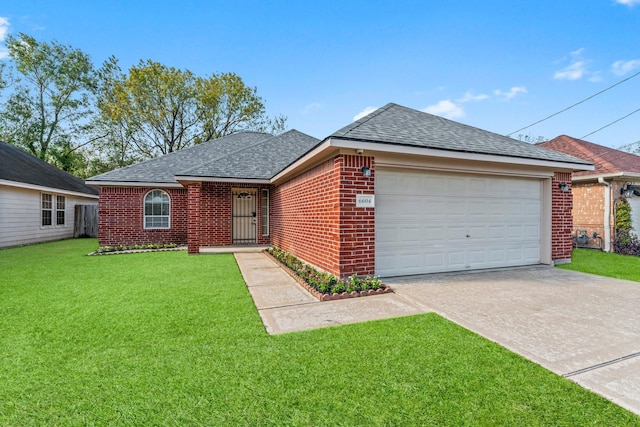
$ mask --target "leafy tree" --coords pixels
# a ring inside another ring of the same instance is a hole
[[[75,163],[83,156],[78,153],[79,148],[89,144],[99,136],[92,133],[91,117],[93,113],[93,99],[97,84],[97,76],[89,56],[79,50],[54,41],[50,43],[40,42],[22,32],[17,37],[9,35],[6,42],[10,57],[14,65],[11,71],[12,90],[0,111],[0,124],[4,138],[10,143],[26,149],[36,157],[55,164],[74,173]]]
[[[201,119],[202,127],[202,134],[198,137],[199,142],[217,138],[243,130],[251,130],[267,132],[276,134],[284,132],[286,119],[280,116],[268,119],[263,101],[257,94],[257,88],[247,87],[239,76],[233,73],[223,73],[206,78],[197,78],[196,83],[196,93],[198,109],[198,115]]]
[[[246,86],[240,77],[233,73],[224,73],[206,78],[197,77],[189,71],[166,66],[150,60],[142,61],[136,66],[131,67],[127,75],[122,72],[116,59],[112,57],[100,69],[101,83],[98,106],[100,110],[101,125],[111,136],[100,143],[106,156],[117,160],[120,166],[132,161],[154,157],[176,151],[189,146],[243,130],[282,132],[285,126],[285,119],[281,117],[271,119],[266,116],[263,100],[257,95],[257,90]]]
[[[543,136],[534,136],[531,134],[518,134],[518,140],[531,144],[535,144],[543,142],[549,140]]]

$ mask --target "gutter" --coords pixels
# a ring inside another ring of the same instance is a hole
[[[598,183],[604,186],[604,237],[604,252],[611,252],[611,229],[610,225],[611,211],[611,185],[602,177],[598,177]]]

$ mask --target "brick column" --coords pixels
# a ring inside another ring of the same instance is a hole
[[[374,195],[375,191],[374,185],[375,181],[374,158],[370,157],[353,155],[344,155],[336,158],[336,162],[340,168],[340,247],[339,256],[340,276],[345,277],[353,274],[360,275],[373,275],[375,271],[375,207],[356,207],[356,196],[360,194],[367,195]],[[362,167],[370,168],[371,175],[367,177],[363,176]]]
[[[201,198],[201,183],[188,184],[188,207],[187,230],[187,238],[188,254],[195,254],[199,253],[200,246],[201,224],[200,212]]]
[[[557,264],[567,263],[571,262],[572,252],[572,239],[573,223],[572,212],[573,200],[571,191],[567,192],[563,192],[560,188],[560,184],[566,184],[571,190],[571,173],[564,173],[556,172],[552,181],[552,260]]]

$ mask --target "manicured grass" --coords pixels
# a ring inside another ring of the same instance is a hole
[[[639,425],[638,417],[600,397],[436,315],[430,314],[273,336],[267,336],[232,255],[190,256],[183,252],[174,252],[84,257],[97,246],[95,240],[74,240],[0,251],[0,426],[44,425],[175,426],[194,425],[525,425]]]
[[[583,249],[574,249],[572,256],[572,263],[558,266],[558,268],[594,274],[604,276],[640,282],[640,257],[603,252],[595,250]]]

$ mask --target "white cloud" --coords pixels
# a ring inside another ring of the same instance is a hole
[[[464,96],[456,100],[456,102],[463,103],[469,102],[471,101],[475,101],[475,102],[484,100],[489,98],[489,95],[483,94],[479,94],[477,95],[470,91],[467,91]]]
[[[9,27],[10,26],[8,18],[2,17],[0,17],[0,43],[4,42],[5,39],[8,33]],[[9,53],[5,46],[0,46],[0,60],[9,57]]]
[[[625,5],[629,7],[633,7],[635,5],[640,5],[640,0],[614,0],[616,3]]]
[[[323,104],[317,102],[313,102],[309,104],[305,106],[304,106],[300,112],[301,115],[306,115],[317,111],[322,109],[323,105]]]
[[[582,78],[588,73],[587,68],[587,63],[582,57],[582,53],[584,52],[584,48],[581,48],[570,53],[570,64],[561,70],[556,72],[554,75],[554,79],[567,80],[577,80]]]
[[[494,94],[499,97],[503,99],[508,101],[512,99],[518,95],[519,94],[523,94],[528,92],[526,88],[523,86],[519,86],[517,87],[512,87],[508,92],[504,92],[498,89],[494,90]]]
[[[464,117],[465,114],[463,108],[459,105],[455,103],[450,100],[446,99],[447,100],[440,100],[437,104],[426,107],[421,111],[451,119],[455,118]]]
[[[377,110],[380,107],[374,107],[368,106],[370,107],[367,107],[363,110],[357,114],[353,117],[353,121],[356,121]]]
[[[554,79],[567,80],[577,80],[582,78],[586,73],[586,62],[582,61],[573,62],[573,63],[561,70],[556,72],[554,75]]]
[[[625,61],[621,60],[617,61],[612,64],[612,69],[611,69],[614,74],[618,76],[622,76],[628,74],[636,69],[640,68],[640,59],[635,59],[637,60],[633,60]]]

